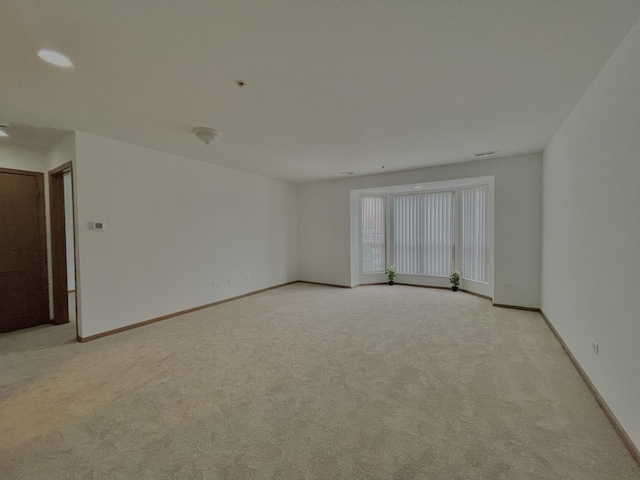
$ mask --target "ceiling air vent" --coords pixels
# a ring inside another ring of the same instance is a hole
[[[496,154],[496,151],[491,151],[487,152],[475,153],[474,155],[477,157],[492,155]]]

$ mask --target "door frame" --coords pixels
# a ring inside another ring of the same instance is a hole
[[[44,174],[41,172],[30,171],[17,169],[5,168],[0,167],[0,173],[12,174],[26,176],[31,176],[35,178],[38,197],[38,211],[39,237],[38,244],[40,251],[40,269],[41,280],[45,286],[46,302],[46,309],[43,313],[46,320],[50,321],[49,299],[48,288],[49,284],[48,273],[47,241],[46,212],[44,180]],[[48,323],[47,321],[43,321],[42,324]]]
[[[68,162],[48,172],[49,188],[50,233],[51,245],[52,282],[53,300],[53,310],[54,314],[52,323],[56,325],[69,323],[67,267],[65,209],[64,186],[64,175],[70,172],[72,182],[71,197],[73,217],[74,247],[74,262],[76,285],[76,299],[75,303],[76,317],[76,337],[78,337],[78,314],[77,255],[75,215],[75,184],[72,166],[72,162]]]

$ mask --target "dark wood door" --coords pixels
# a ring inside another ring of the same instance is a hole
[[[0,333],[42,324],[49,323],[48,290],[44,209],[43,174],[16,170],[0,169]]]

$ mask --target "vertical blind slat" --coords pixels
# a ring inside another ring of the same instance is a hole
[[[487,220],[487,203],[488,185],[481,186],[463,189],[463,243],[462,247],[463,253],[463,268],[462,275],[464,279],[475,281],[484,282],[488,282],[488,249],[487,228],[486,224]]]
[[[385,269],[385,252],[386,248],[385,229],[385,196],[376,196],[374,197],[362,197],[361,202],[361,235],[362,273],[367,274],[384,273]]]
[[[452,268],[453,246],[454,235],[453,228],[453,192],[439,192],[410,195],[399,195],[394,198],[394,259],[399,273],[433,276],[448,276]]]

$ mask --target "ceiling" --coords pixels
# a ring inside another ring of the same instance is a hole
[[[497,156],[534,152],[543,149],[640,15],[639,0],[324,0],[183,0],[55,0],[0,0],[0,122],[61,130],[77,130],[246,171],[298,182],[335,178],[338,172],[353,171],[357,175],[410,168],[472,160],[475,152],[498,150]],[[66,53],[77,65],[73,70],[56,69],[40,61],[34,52],[43,46]],[[198,125],[220,129],[222,139],[208,147],[189,132]],[[241,89],[234,82],[237,78],[247,82]],[[34,134],[34,144],[44,143]]]
[[[1,142],[38,149],[47,149],[56,143],[71,132],[68,131],[43,127],[34,127],[30,125],[20,125],[10,124],[8,128],[3,128],[3,130],[10,134],[10,138],[3,138]],[[0,125],[6,125],[3,121]]]

